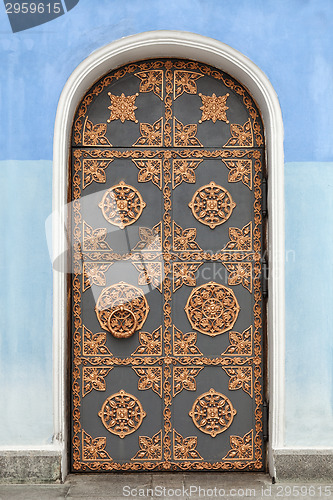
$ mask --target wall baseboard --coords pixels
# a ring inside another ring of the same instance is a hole
[[[333,481],[333,450],[331,449],[316,450],[302,449],[281,449],[279,450],[274,450],[273,455],[277,481],[284,481],[288,480],[297,481]]]
[[[29,450],[24,450],[14,451],[0,451],[0,483],[52,483],[61,481],[61,451]]]

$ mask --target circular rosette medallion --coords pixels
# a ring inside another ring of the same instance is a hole
[[[210,282],[193,289],[186,304],[185,309],[188,319],[192,327],[202,333],[212,336],[224,333],[232,328],[237,319],[240,308],[234,293],[231,289],[215,282]]]
[[[112,395],[107,398],[98,414],[101,419],[103,424],[108,431],[122,438],[136,431],[140,426],[146,414],[139,400],[134,396],[121,389],[119,392]]]
[[[98,299],[95,309],[98,320],[102,328],[109,331],[115,338],[127,338],[134,334],[134,332],[142,327],[147,317],[149,310],[148,304],[144,294],[140,289],[124,282],[120,282],[108,287],[103,290]]]
[[[233,421],[234,416],[237,413],[229,399],[221,393],[216,392],[212,387],[208,392],[202,394],[196,399],[189,414],[192,418],[194,424],[199,430],[214,437],[229,428]]]
[[[106,191],[99,205],[102,211],[104,218],[111,224],[118,226],[122,229],[138,220],[146,204],[143,200],[141,195],[138,190],[122,181],[119,184],[115,185]]]
[[[226,189],[212,181],[208,184],[203,186],[195,192],[189,205],[195,218],[203,224],[207,225],[212,229],[219,225],[224,223],[231,215],[236,204],[232,199],[230,194]]]

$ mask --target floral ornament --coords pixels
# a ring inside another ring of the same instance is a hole
[[[244,288],[246,288],[252,294],[252,262],[240,262],[242,263],[234,262],[223,262],[223,264],[229,273],[228,280],[228,284],[232,286],[242,284]]]
[[[222,355],[252,355],[252,325],[241,333],[234,331],[229,332],[229,341],[230,345],[227,348]]]
[[[173,244],[174,250],[201,250],[200,246],[199,246],[195,240],[197,232],[196,228],[188,228],[183,230],[179,225],[173,222]]]
[[[163,270],[162,269],[162,262],[133,262],[134,267],[139,271],[138,282],[139,286],[151,285],[156,288],[162,293],[162,281],[163,283],[162,274]]]
[[[162,334],[162,325],[151,333],[139,331],[139,340],[140,344],[132,354],[132,356],[140,355],[141,356],[148,356],[155,355],[159,356],[162,355],[162,340],[161,342]]]
[[[105,170],[113,160],[113,159],[106,161],[102,160],[98,160],[84,159],[83,162],[83,189],[84,189],[93,182],[104,183],[106,182],[106,175]]]
[[[153,91],[152,92],[156,95],[163,101],[163,70],[151,70],[149,71],[145,71],[134,74],[141,80],[139,90],[144,93]]]
[[[131,460],[162,460],[162,429],[160,431],[153,435],[153,437],[151,438],[147,436],[139,436],[139,443],[140,449]]]
[[[107,107],[111,111],[110,118],[106,121],[109,123],[114,120],[120,120],[123,124],[126,120],[133,121],[138,124],[138,121],[135,116],[135,111],[137,108],[135,104],[136,97],[140,94],[137,93],[131,96],[127,96],[123,93],[119,96],[114,95],[109,92],[108,94],[111,101],[111,106]]]
[[[218,392],[211,388],[208,392],[201,394],[195,401],[189,414],[192,418],[194,424],[198,429],[214,438],[216,435],[225,431],[230,427],[237,412],[234,408],[230,400],[223,394]]]
[[[82,434],[82,456],[83,460],[93,461],[100,460],[112,460],[109,454],[105,451],[106,441],[106,437],[101,437],[93,438],[87,433],[83,429]]]
[[[181,96],[184,92],[188,94],[197,94],[197,89],[196,80],[197,80],[205,75],[194,72],[181,70],[175,70],[174,75],[174,100]]]
[[[132,146],[152,146],[161,147],[162,145],[163,116],[162,117],[153,124],[145,123],[140,123],[140,133],[141,135],[137,141]]]
[[[251,460],[254,458],[253,449],[253,430],[250,431],[242,437],[238,436],[230,435],[230,443],[231,449],[223,459],[233,460],[238,459],[246,459]]]
[[[246,366],[238,367],[232,366],[227,368],[223,367],[222,368],[229,377],[230,377],[228,387],[229,390],[236,390],[241,389],[248,394],[251,398],[253,397],[252,376],[252,367]]]
[[[84,276],[83,285],[83,291],[85,291],[93,285],[102,286],[106,286],[106,276],[105,274],[113,263],[104,264],[102,263],[95,263],[85,262],[83,265],[83,272]]]
[[[252,160],[222,160],[229,170],[228,177],[228,182],[235,183],[240,181],[252,191]]]
[[[203,355],[199,349],[196,345],[197,337],[197,333],[195,332],[183,333],[178,329],[173,325],[173,351],[174,355],[178,356],[197,355]]]
[[[252,221],[247,224],[241,229],[233,227],[229,228],[229,236],[230,240],[225,246],[222,250],[240,250],[247,251],[252,250]]]
[[[235,323],[239,314],[240,308],[235,295],[231,289],[212,281],[192,290],[185,307],[185,311],[192,328],[210,336],[215,336],[223,333],[231,329]]]
[[[86,117],[83,130],[83,146],[112,146],[106,137],[107,125],[102,123],[96,124],[95,125]]]
[[[138,390],[146,390],[151,389],[162,398],[162,367],[148,367],[142,366],[138,368],[132,366],[132,368],[136,374],[140,377],[138,383]]]
[[[173,452],[175,460],[194,460],[203,459],[199,453],[196,449],[197,445],[197,436],[190,436],[185,438],[180,434],[173,429]]]
[[[203,160],[186,160],[182,159],[176,160],[176,158],[173,162],[173,171],[172,184],[173,190],[184,181],[184,182],[188,183],[192,183],[192,184],[196,182],[196,178],[194,170],[196,169]]]
[[[161,233],[162,227],[162,223],[160,222],[151,228],[143,227],[139,227],[139,236],[140,240],[135,246],[132,250],[151,251],[162,251]]]
[[[196,286],[196,273],[199,268],[203,263],[173,263],[173,290],[174,292],[182,286],[183,284],[189,286]]]
[[[214,92],[211,96],[206,96],[200,93],[199,94],[203,104],[200,108],[202,111],[202,116],[198,123],[208,120],[212,120],[215,125],[217,120],[223,121],[228,124],[230,122],[227,118],[226,111],[230,108],[226,104],[227,99],[229,96],[228,92],[225,96],[216,96]]]
[[[94,334],[88,329],[83,325],[83,355],[86,356],[113,355],[106,346],[106,333],[102,332]]]
[[[228,220],[237,204],[233,201],[229,192],[223,187],[212,181],[210,183],[199,188],[194,194],[191,201],[188,205],[191,209],[193,216],[201,223],[208,226],[212,229],[224,223]]]
[[[83,250],[87,251],[98,250],[112,250],[108,244],[105,240],[107,235],[107,228],[100,228],[94,229],[83,220]]]
[[[173,367],[173,396],[175,396],[179,393],[184,389],[191,391],[196,391],[196,383],[195,378],[203,368],[191,367]]]
[[[87,367],[83,367],[83,382],[82,393],[83,397],[85,396],[93,390],[101,391],[105,391],[106,389],[105,377],[106,377],[113,367],[107,368]]]
[[[231,137],[223,147],[253,147],[253,135],[252,126],[249,118],[248,121],[242,126],[238,124],[231,124],[230,127]]]
[[[133,162],[139,170],[138,177],[138,182],[147,182],[151,181],[154,184],[161,190],[162,188],[162,160],[146,159],[140,160],[132,160]]]
[[[204,147],[196,137],[197,131],[197,124],[191,124],[185,125],[174,117],[174,146],[179,147],[191,146],[194,147],[196,146],[201,147]]]

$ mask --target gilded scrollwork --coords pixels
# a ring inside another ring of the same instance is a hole
[[[108,368],[98,367],[83,367],[83,377],[82,396],[84,397],[93,390],[102,391],[106,391],[106,385],[105,378],[109,373],[113,367]]]
[[[112,459],[105,449],[106,445],[106,437],[99,437],[93,438],[86,432],[82,430],[82,460],[92,461],[107,460],[112,460]]]
[[[132,367],[132,368],[139,378],[138,385],[138,390],[145,390],[152,389],[158,396],[162,398],[162,368],[154,366],[142,366],[138,367]]]
[[[195,378],[204,367],[195,367],[191,366],[183,367],[177,367],[173,366],[173,396],[175,396],[179,393],[184,389],[190,391],[196,391],[196,383]]]
[[[104,426],[109,432],[118,436],[118,437],[123,438],[137,430],[140,426],[146,414],[139,400],[134,396],[126,392],[123,389],[118,392],[108,397],[104,402],[101,409],[98,413],[98,415],[101,419]]]
[[[234,286],[241,284],[245,288],[252,294],[252,262],[223,262],[223,264],[227,270],[229,274],[228,275],[228,285]]]
[[[218,96],[214,93],[210,96],[202,95],[204,94],[198,93],[202,101],[202,105],[199,110],[202,110],[202,116],[198,123],[202,123],[203,121],[210,120],[215,124],[217,120],[223,121],[229,123],[226,112],[230,108],[226,104],[227,98],[229,97],[229,93],[223,96]]]
[[[133,145],[134,146],[149,146],[162,147],[163,135],[163,117],[152,124],[146,123],[140,123],[140,133],[141,135]]]
[[[162,188],[162,160],[158,159],[141,159],[139,160],[132,160],[133,162],[139,170],[138,177],[138,182],[147,182],[151,181],[154,184],[161,190]]]
[[[151,437],[145,436],[139,436],[139,445],[140,449],[131,460],[162,460],[162,429]]]
[[[192,94],[192,95],[197,93],[197,86],[196,81],[205,75],[198,73],[190,71],[182,70],[174,70],[174,100],[181,96],[184,92],[188,94]]]
[[[138,285],[143,286],[150,285],[159,290],[160,293],[162,293],[163,276],[162,262],[146,262],[141,261],[137,262],[132,262],[134,266],[139,272],[138,281]]]
[[[241,160],[222,160],[223,162],[229,170],[228,177],[228,182],[235,183],[240,181],[252,191],[252,160],[248,159],[243,159]]]
[[[139,91],[145,93],[152,92],[162,100],[163,100],[163,70],[147,70],[149,71],[144,71],[136,73],[135,72],[135,76],[141,80],[140,83]]]
[[[251,366],[244,366],[240,367],[232,366],[227,367],[221,367],[229,377],[228,390],[236,390],[241,389],[248,394],[252,399],[253,395],[253,374]]]
[[[194,170],[196,169],[203,160],[196,160],[178,159],[174,159],[173,164],[173,169],[172,188],[174,189],[178,186],[183,182],[190,183],[196,183],[196,178]]]
[[[197,437],[195,436],[184,437],[173,428],[173,458],[176,460],[203,460],[203,459],[197,450]]]
[[[126,120],[133,121],[138,124],[138,121],[135,116],[135,111],[137,108],[135,105],[135,101],[139,94],[137,93],[133,95],[127,96],[123,93],[119,96],[115,95],[109,92],[108,94],[112,105],[107,108],[110,110],[110,118],[106,121],[109,123],[115,120],[120,120],[123,124]]]
[[[237,412],[234,408],[230,400],[224,395],[211,388],[208,392],[202,394],[195,400],[191,410],[190,410],[189,415],[192,419],[195,426],[202,432],[208,434],[213,437],[225,431],[230,427]]]
[[[139,331],[139,340],[140,344],[132,354],[132,356],[162,356],[162,326],[160,326],[151,333]]]
[[[252,325],[241,333],[234,331],[229,332],[229,341],[230,345],[227,348],[223,353],[223,355],[241,355],[252,356],[252,336],[253,330]]]
[[[197,220],[203,224],[208,226],[212,229],[224,223],[229,219],[236,204],[233,200],[229,192],[223,187],[216,184],[213,180],[210,183],[201,187],[195,192],[189,205],[193,215]]]
[[[83,185],[83,190],[93,182],[102,183],[106,183],[106,175],[105,171],[113,160],[111,159],[107,161],[103,160],[91,159],[83,159],[83,177],[82,181]]]
[[[230,124],[231,137],[223,147],[254,147],[253,140],[253,133],[252,129],[251,120],[249,119],[243,126],[239,124]]]
[[[197,337],[197,332],[192,332],[184,333],[174,326],[173,327],[173,351],[174,355],[179,356],[202,356],[202,353],[196,345]]]
[[[83,130],[83,146],[112,146],[106,136],[107,129],[107,125],[103,123],[94,124],[89,120],[87,115],[84,123]]]
[[[252,429],[242,437],[233,435],[230,436],[230,444],[231,448],[228,452],[223,458],[223,460],[253,460],[254,456],[253,443],[253,431]]]
[[[185,125],[176,118],[174,116],[174,146],[179,147],[204,147],[196,136],[197,132],[197,124],[189,124]]]
[[[231,289],[215,282],[211,281],[192,290],[185,307],[185,311],[192,328],[210,336],[215,336],[223,333],[231,329],[236,322],[240,308],[235,295]]]
[[[203,264],[202,263],[185,262],[187,263],[180,262],[182,263],[173,263],[173,293],[177,290],[183,285],[191,286],[192,287],[196,285],[196,274],[199,268]]]

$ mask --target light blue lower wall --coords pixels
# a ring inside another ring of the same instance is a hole
[[[52,163],[48,161],[0,161],[0,178],[2,195],[0,199],[0,224],[2,237],[0,266],[1,270],[0,305],[1,316],[0,375],[0,445],[36,445],[50,443],[52,435],[52,269],[48,254],[44,228],[45,219],[51,212],[52,182]],[[286,446],[304,447],[333,446],[332,400],[333,396],[332,370],[333,324],[333,163],[287,163],[285,167],[286,197],[286,440]]]
[[[47,249],[44,226],[46,217],[51,213],[52,191],[52,161],[1,161],[0,166],[0,184],[1,188],[0,205],[1,250],[0,269],[0,318],[1,322],[0,361],[0,445],[32,445],[51,442],[53,429],[52,418],[52,268]]]
[[[333,447],[333,163],[308,163],[286,163],[285,168],[286,236],[286,416],[286,445],[306,447],[316,446]]]

